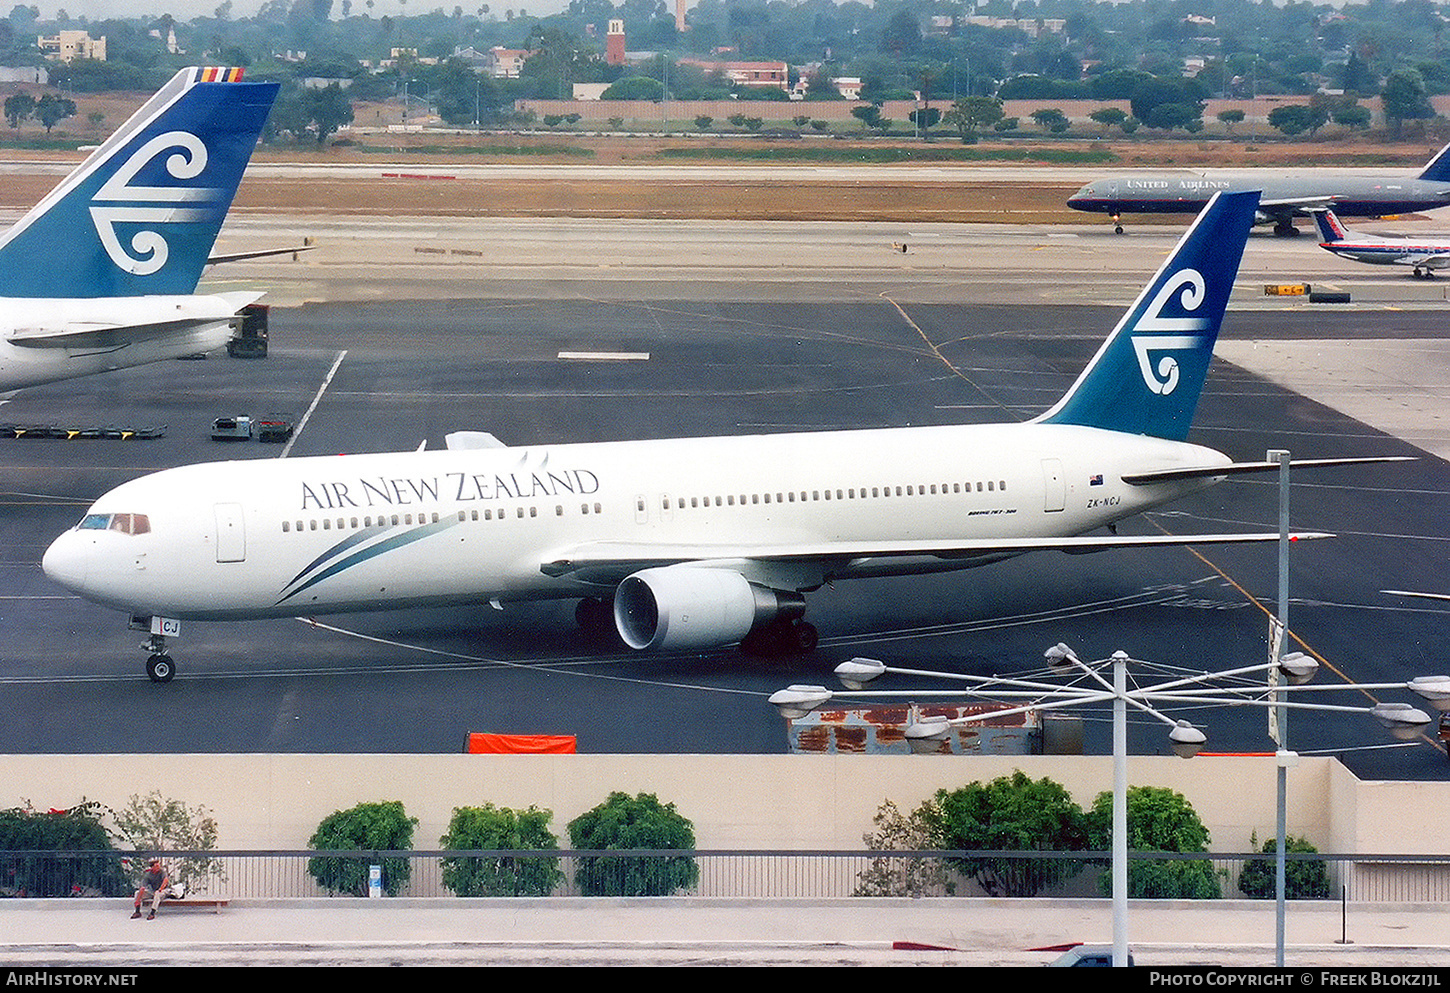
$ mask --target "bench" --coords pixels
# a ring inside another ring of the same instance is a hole
[[[161,910],[180,910],[185,909],[206,910],[212,913],[219,913],[221,909],[229,906],[229,898],[213,898],[197,896],[187,896],[180,899],[163,899],[161,906]]]

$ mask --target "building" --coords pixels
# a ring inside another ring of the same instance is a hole
[[[718,72],[734,86],[742,88],[773,88],[785,91],[789,90],[789,68],[785,62],[714,61],[687,57],[678,60],[680,64],[687,64],[697,66],[707,73]]]
[[[487,73],[493,78],[503,78],[516,79],[520,77],[521,68],[531,53],[527,50],[516,50],[495,46],[488,52]]]
[[[626,51],[626,39],[623,19],[613,19],[608,22],[606,38],[606,63],[611,66],[619,66],[625,64],[627,58]]]
[[[92,59],[98,61],[106,61],[106,38],[92,39],[87,31],[71,30],[60,30],[55,37],[49,38],[38,36],[37,45],[47,59],[53,61],[68,62],[78,58]]]

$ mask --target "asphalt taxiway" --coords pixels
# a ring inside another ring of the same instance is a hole
[[[953,575],[847,583],[812,594],[809,615],[823,635],[814,657],[759,662],[732,650],[645,657],[590,643],[573,627],[572,604],[190,625],[175,650],[180,675],[165,687],[150,684],[124,617],[71,597],[38,570],[44,546],[105,489],[152,469],[210,459],[278,457],[280,446],[210,442],[209,422],[221,414],[311,411],[288,456],[438,447],[452,429],[488,430],[511,444],[1027,419],[1064,392],[1178,235],[1170,228],[1118,238],[1099,228],[851,225],[746,226],[607,222],[464,222],[239,217],[221,249],[312,233],[323,247],[299,257],[216,271],[212,287],[266,286],[275,305],[269,358],[166,363],[32,389],[0,408],[0,420],[167,426],[165,437],[147,442],[1,440],[0,591],[8,720],[0,724],[0,752],[457,751],[468,731],[574,733],[589,752],[773,752],[785,749],[784,729],[764,696],[791,682],[828,682],[830,667],[855,654],[923,668],[1002,673],[1036,667],[1044,647],[1063,640],[1094,659],[1117,650],[1201,670],[1261,659],[1275,586],[1275,556],[1265,549],[1164,550],[1089,556],[1036,555]],[[1192,438],[1246,460],[1283,446],[1298,456],[1417,455],[1417,462],[1337,470],[1295,479],[1294,524],[1339,535],[1294,549],[1291,627],[1327,665],[1321,680],[1387,681],[1445,670],[1447,607],[1383,595],[1384,588],[1450,592],[1443,569],[1450,481],[1441,411],[1447,380],[1442,284],[1350,266],[1311,245],[1255,234]],[[1393,749],[1365,719],[1296,717],[1295,748],[1339,752],[1362,777],[1446,778],[1450,764],[1428,739]],[[1131,525],[1179,532],[1273,529],[1278,518],[1274,482],[1227,482]],[[1266,750],[1261,714],[1193,714],[1219,752]],[[1261,283],[1302,281],[1350,287],[1355,304],[1329,306],[1263,296]],[[1135,752],[1163,750],[1157,726],[1141,726],[1129,738]],[[1089,724],[1089,748],[1105,749],[1105,724]]]

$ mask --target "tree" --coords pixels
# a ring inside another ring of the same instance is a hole
[[[120,853],[105,855],[91,860],[41,855],[8,854],[0,860],[0,893],[6,896],[51,897],[82,895],[117,896],[131,892],[131,884],[122,871]],[[101,821],[107,810],[97,802],[84,800],[68,810],[37,811],[27,802],[20,806],[0,811],[0,852],[9,853],[67,851],[115,852],[113,841]]]
[[[609,86],[601,95],[600,100],[639,100],[658,101],[662,99],[664,92],[662,83],[658,80],[645,76],[630,76],[621,79]]]
[[[908,116],[912,123],[920,127],[923,134],[942,120],[942,111],[938,108],[926,107],[911,111]]]
[[[851,108],[851,114],[859,120],[868,128],[884,131],[888,128],[891,122],[881,116],[882,106],[876,103],[858,105]]]
[[[702,132],[710,130],[714,121],[713,117],[706,115],[699,115],[694,118],[694,123],[697,129]]]
[[[1162,130],[1171,130],[1179,128],[1189,129],[1194,122],[1198,122],[1201,128],[1201,107],[1179,103],[1161,103],[1153,106],[1142,120],[1147,127]]]
[[[531,806],[523,811],[495,807],[490,803],[480,807],[454,808],[447,833],[439,839],[444,849],[497,852],[515,850],[558,850],[557,838],[548,827],[553,812]],[[441,859],[443,884],[459,896],[547,896],[564,880],[557,858],[542,856],[516,858],[499,854],[484,857],[452,856]]]
[[[919,897],[954,892],[945,863],[934,858],[881,856],[872,859],[860,876],[853,896]],[[862,835],[867,848],[874,851],[910,851],[934,848],[930,800],[908,815],[903,814],[892,800],[882,802],[873,820],[877,830]]]
[[[1130,787],[1127,794],[1128,850],[1182,853],[1207,853],[1209,832],[1187,799],[1171,789],[1152,787]],[[1221,894],[1214,868],[1207,860],[1130,859],[1128,870],[1129,897],[1137,898],[1182,899],[1217,899]],[[1096,799],[1087,817],[1088,832],[1093,849],[1111,849],[1113,793],[1103,792]],[[1099,884],[1105,895],[1111,895],[1111,873],[1104,872]]]
[[[364,851],[410,850],[413,845],[413,832],[418,819],[406,816],[402,801],[384,801],[359,804],[345,811],[336,811],[323,820],[308,843],[311,849],[319,851],[359,850]],[[308,860],[308,871],[326,890],[366,897],[370,863],[366,859],[338,856],[318,856]],[[380,858],[384,890],[390,896],[395,896],[410,878],[410,864],[406,858]]]
[[[308,90],[304,104],[310,118],[316,129],[318,145],[324,144],[328,135],[336,131],[341,125],[352,122],[354,118],[351,103],[338,84],[334,83],[322,89]]]
[[[34,113],[49,134],[56,123],[61,120],[76,115],[76,105],[72,100],[46,93],[40,99],[36,105]]]
[[[957,129],[964,144],[971,144],[977,141],[979,131],[986,127],[992,126],[1003,119],[1004,114],[1002,100],[991,97],[977,97],[969,96],[957,99],[944,117],[945,123]]]
[[[218,825],[208,809],[201,806],[189,807],[182,801],[163,797],[158,789],[143,796],[132,794],[126,806],[113,815],[118,832],[134,849],[144,852],[185,851],[207,851],[216,849]],[[204,856],[189,856],[173,860],[167,865],[170,878],[185,885],[188,890],[205,891],[212,880],[226,882],[225,870],[219,860]]]
[[[1387,121],[1391,123],[1394,134],[1399,135],[1404,120],[1433,118],[1435,113],[1429,102],[1423,78],[1418,71],[1411,69],[1398,69],[1388,75],[1381,95],[1382,107]]]
[[[1119,108],[1113,107],[1104,107],[1090,113],[1089,118],[1106,129],[1121,124],[1128,116],[1127,112]]]
[[[36,107],[36,100],[28,94],[22,91],[7,98],[4,103],[4,110],[5,116],[12,128],[18,130],[20,122],[32,115]]]
[[[1329,899],[1331,894],[1325,863],[1321,860],[1285,859],[1285,899]],[[1245,897],[1252,899],[1273,899],[1277,896],[1276,859],[1278,848],[1277,839],[1269,839],[1260,850],[1265,854],[1276,858],[1250,860],[1245,865],[1238,881],[1238,888]],[[1302,837],[1287,836],[1285,847],[1286,853],[1316,854],[1318,849]]]
[[[1229,109],[1221,111],[1217,114],[1217,118],[1225,127],[1227,133],[1232,134],[1233,126],[1242,122],[1246,116],[1245,112],[1241,109]]]
[[[1019,770],[1010,777],[1001,777],[989,783],[976,782],[953,791],[938,790],[926,815],[939,848],[972,851],[1071,851],[1084,849],[1088,837],[1083,813],[1061,784],[1047,778],[1033,781]],[[968,856],[949,860],[960,872],[973,878],[989,896],[1031,896],[1076,874],[1081,868],[1079,861]]]
[[[1268,119],[1271,126],[1288,136],[1294,136],[1307,131],[1311,134],[1328,121],[1328,113],[1325,108],[1308,105],[1298,104],[1277,107],[1270,111]]]
[[[692,822],[677,811],[674,804],[660,804],[656,795],[642,793],[634,797],[615,791],[601,804],[572,820],[568,826],[572,848],[579,852],[615,850],[694,850],[695,838]],[[698,881],[698,866],[692,856],[621,856],[612,858],[580,855],[574,879],[583,896],[635,896],[668,895],[693,886]]]
[[[1136,84],[1129,99],[1132,115],[1152,128],[1162,126],[1153,122],[1153,111],[1161,105],[1180,105],[1190,108],[1191,112],[1186,117],[1176,110],[1171,116],[1186,121],[1190,117],[1202,117],[1204,93],[1202,86],[1191,79],[1164,77],[1151,77]]]
[[[1057,108],[1042,108],[1032,112],[1030,115],[1042,130],[1059,133],[1067,130],[1069,122],[1063,111]]]

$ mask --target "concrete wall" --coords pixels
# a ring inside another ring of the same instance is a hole
[[[132,796],[158,789],[166,796],[209,807],[220,825],[219,847],[226,849],[303,848],[322,817],[362,801],[401,800],[420,823],[414,839],[419,848],[434,848],[456,806],[493,804],[518,808],[534,805],[554,811],[554,829],[567,846],[566,823],[615,791],[654,793],[693,820],[700,848],[858,849],[880,802],[888,798],[908,810],[937,790],[1007,775],[1019,768],[1033,778],[1048,776],[1066,785],[1084,809],[1111,784],[1111,760],[1101,757],[935,757],[804,755],[723,756],[705,755],[204,755],[0,756],[0,807],[29,800],[39,809],[68,807],[85,798],[119,808]],[[1441,816],[1450,804],[1450,782],[1360,782],[1332,758],[1303,758],[1289,777],[1290,833],[1305,836],[1323,851],[1426,854],[1447,852]],[[1261,842],[1274,834],[1274,761],[1260,757],[1135,757],[1130,760],[1130,784],[1169,787],[1187,796],[1212,832],[1213,850],[1245,851],[1254,832]]]

